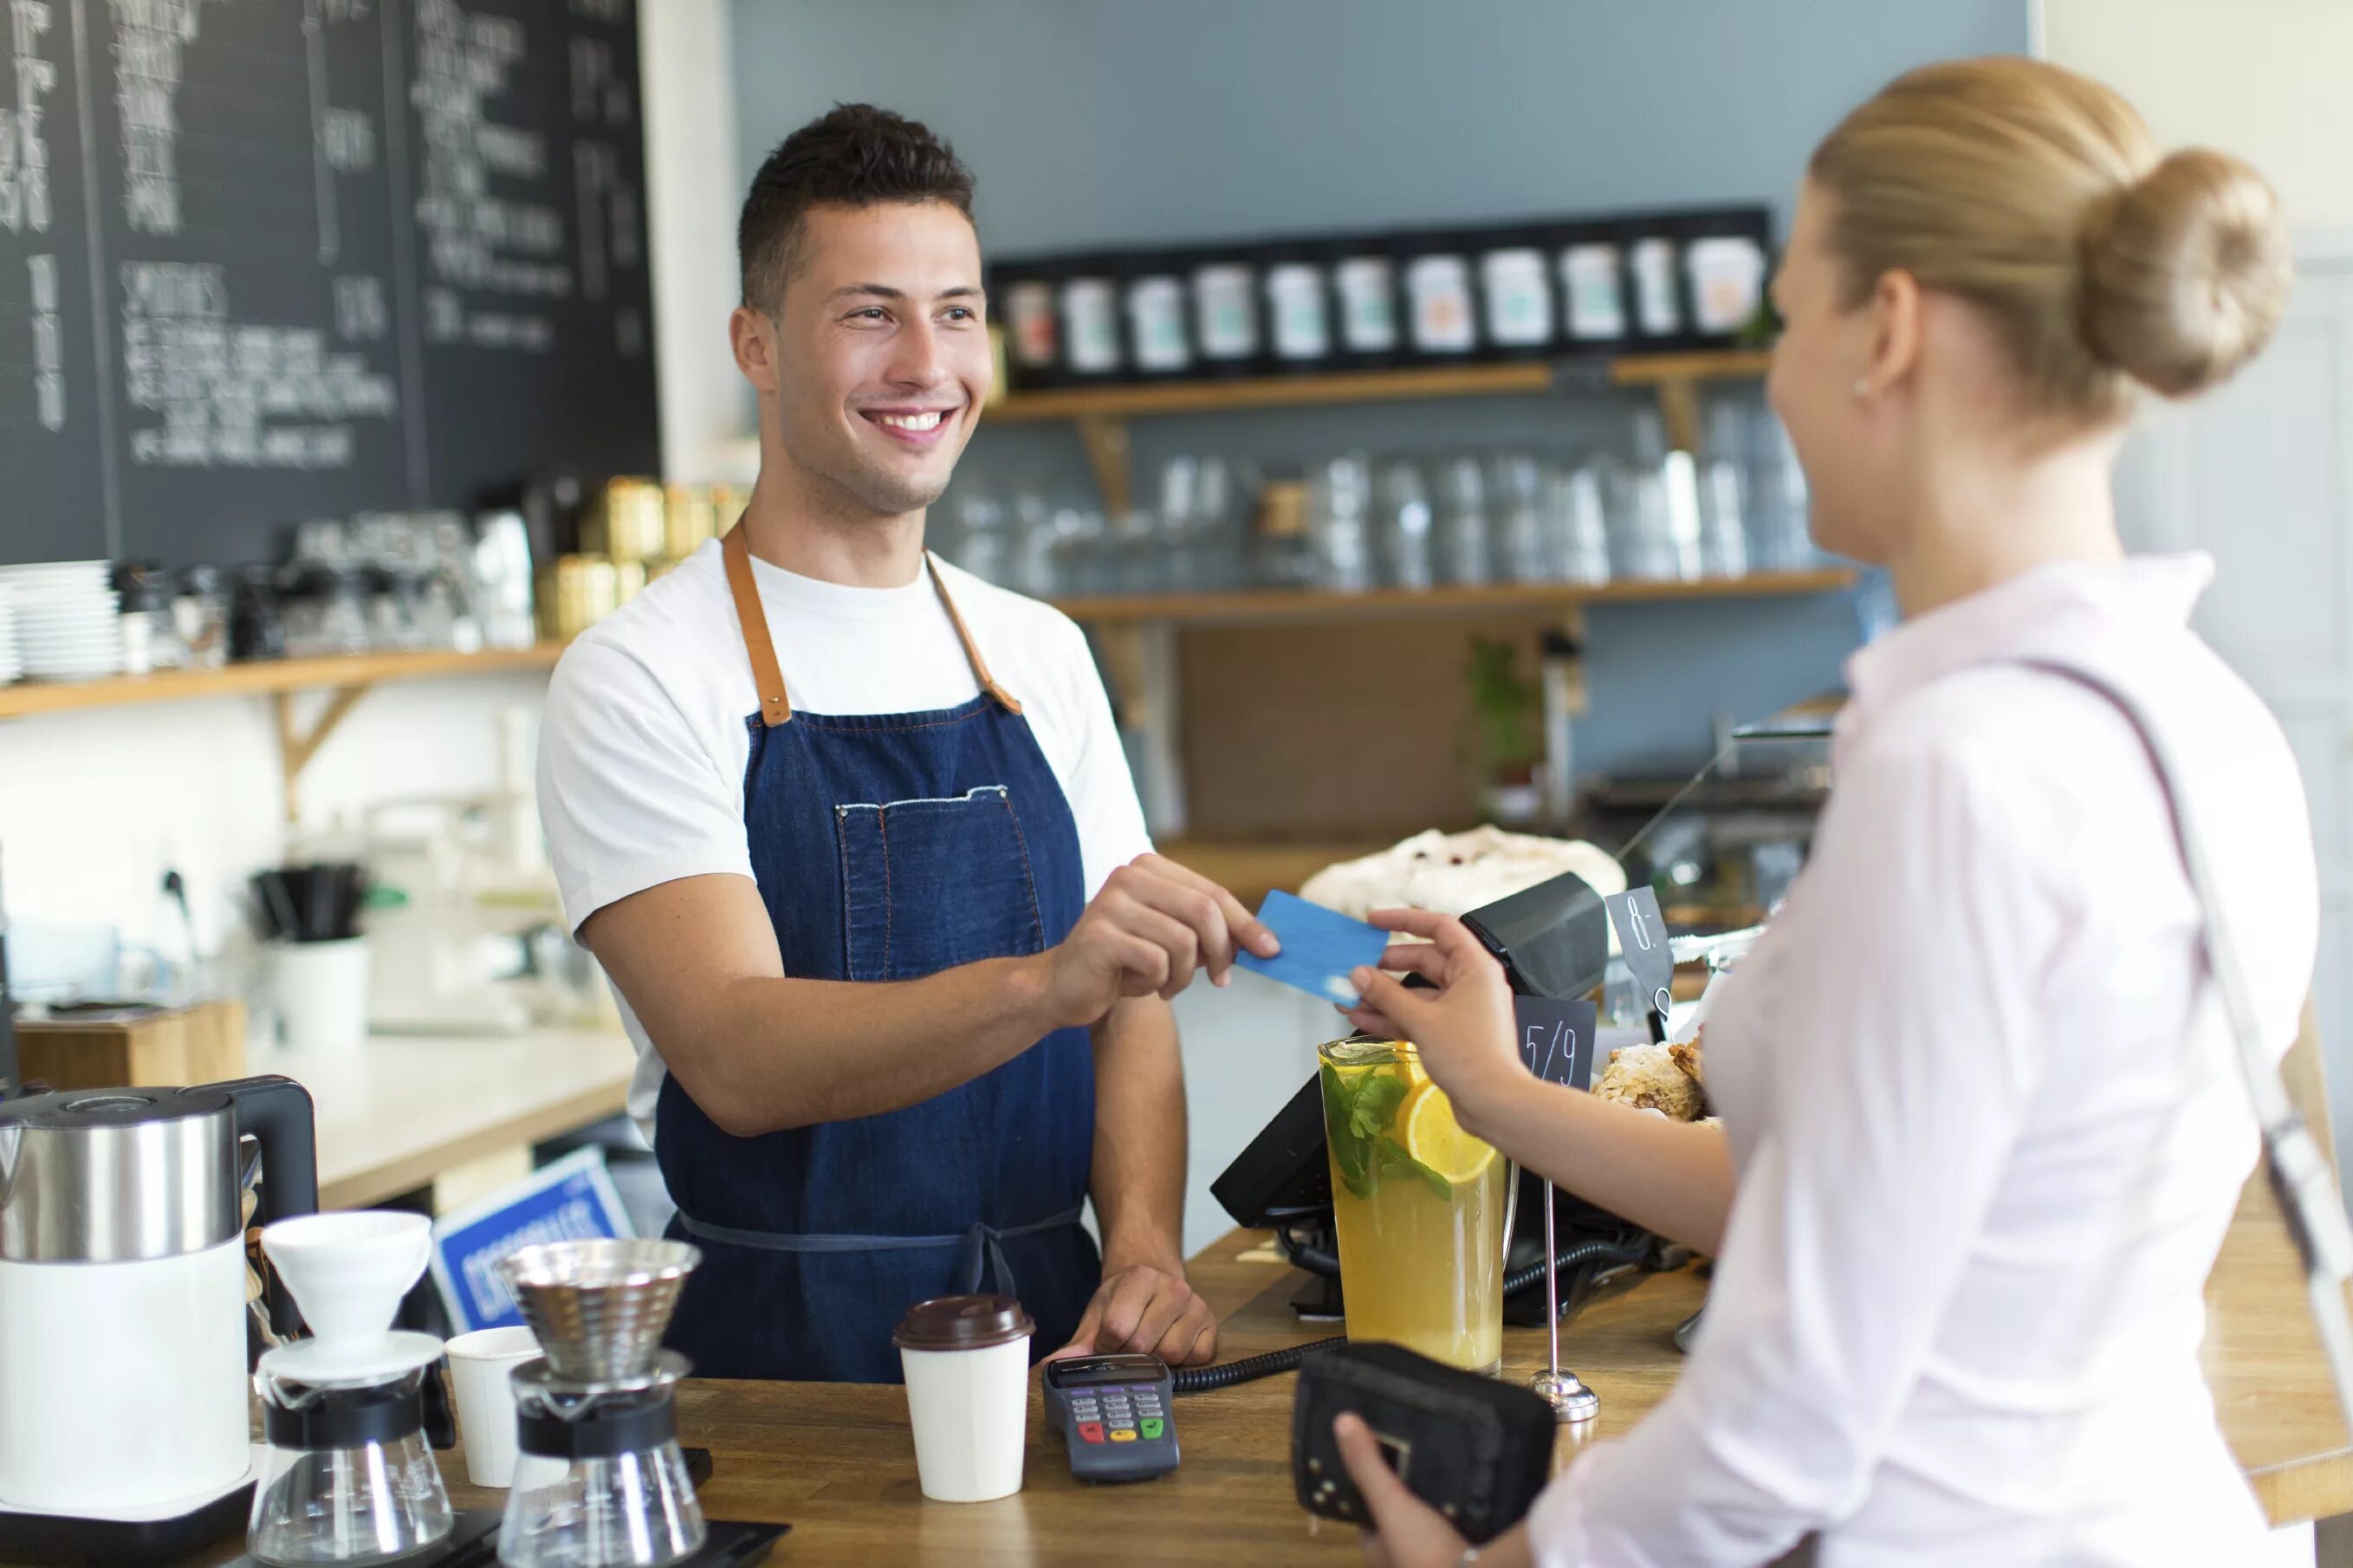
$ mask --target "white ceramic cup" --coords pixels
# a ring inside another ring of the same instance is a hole
[[[981,1502],[1010,1496],[1021,1490],[1029,1403],[1029,1350],[1035,1324],[1011,1298],[958,1297],[926,1301],[913,1308],[893,1340],[900,1347],[922,1493],[941,1502]]]
[[[278,1010],[280,1038],[288,1048],[300,1051],[356,1049],[366,1040],[370,1001],[370,950],[366,937],[330,941],[282,942],[277,946],[272,974],[272,994]]]
[[[373,1210],[355,1210],[298,1216],[270,1224],[262,1231],[262,1245],[273,1267],[292,1293],[306,1324],[321,1342],[350,1343],[379,1337],[388,1331],[403,1298],[423,1273],[429,1257],[432,1220],[424,1215]]]
[[[512,1380],[512,1369],[540,1353],[537,1342],[529,1327],[514,1326],[475,1331],[447,1341],[445,1347],[454,1386],[454,1397],[470,1480],[475,1486],[504,1489],[511,1485],[518,1457],[517,1407]]]

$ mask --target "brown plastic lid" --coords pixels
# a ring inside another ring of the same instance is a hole
[[[995,1295],[967,1295],[931,1299],[911,1308],[893,1335],[893,1343],[902,1349],[929,1352],[949,1352],[991,1348],[1031,1336],[1036,1325],[1015,1298]]]

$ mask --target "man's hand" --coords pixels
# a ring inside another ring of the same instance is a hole
[[[1503,968],[1460,920],[1419,910],[1381,910],[1370,916],[1371,923],[1388,931],[1428,939],[1423,943],[1392,944],[1380,961],[1380,970],[1419,974],[1437,989],[1411,988],[1388,974],[1360,968],[1352,977],[1363,1005],[1343,1011],[1356,1027],[1371,1034],[1414,1042],[1424,1068],[1446,1092],[1467,1130],[1478,1131],[1475,1121],[1531,1077],[1519,1054],[1514,1008]]]
[[[1189,984],[1197,970],[1206,968],[1214,984],[1225,985],[1239,948],[1270,958],[1281,950],[1278,941],[1229,892],[1205,878],[1156,854],[1147,854],[1115,870],[1062,942],[1042,956],[1048,1012],[1058,1026],[1091,1026],[1122,999],[1155,995],[1170,1000]]]
[[[1207,1303],[1190,1289],[1181,1268],[1137,1264],[1107,1271],[1071,1342],[1048,1359],[1102,1353],[1134,1352],[1154,1354],[1170,1366],[1208,1363],[1215,1356],[1218,1322]]]

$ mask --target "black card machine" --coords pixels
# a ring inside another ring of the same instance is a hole
[[[1043,1377],[1048,1419],[1064,1436],[1074,1478],[1088,1483],[1152,1479],[1176,1468],[1179,1454],[1171,1405],[1174,1394],[1173,1375],[1165,1363],[1149,1354],[1124,1353],[1071,1357],[1046,1363]]]
[[[1554,998],[1579,997],[1602,983],[1608,963],[1609,919],[1602,896],[1575,873],[1565,873],[1465,914],[1462,921],[1504,967],[1514,995]]]

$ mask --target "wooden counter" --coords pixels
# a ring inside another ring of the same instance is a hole
[[[897,1386],[691,1383],[681,1390],[681,1435],[714,1450],[715,1472],[702,1496],[712,1517],[791,1521],[795,1528],[774,1559],[781,1568],[921,1563],[1006,1564],[1359,1563],[1355,1531],[1314,1521],[1294,1505],[1288,1475],[1288,1425],[1294,1380],[1285,1376],[1183,1399],[1176,1412],[1185,1462],[1173,1477],[1141,1486],[1093,1489],[1076,1484],[1033,1399],[1025,1491],[996,1504],[927,1505],[919,1495],[902,1392]],[[2353,1510],[2353,1463],[2280,1221],[2259,1193],[2243,1205],[2214,1273],[2206,1361],[2230,1441],[2272,1519],[2281,1524]],[[1558,1459],[1570,1461],[1579,1442],[1622,1434],[1665,1394],[1682,1368],[1668,1334],[1701,1301],[1703,1283],[1688,1271],[1654,1279],[1583,1311],[1565,1333],[1565,1360],[1601,1394],[1601,1415],[1586,1436],[1564,1440]],[[1261,1237],[1236,1231],[1196,1259],[1193,1278],[1222,1319],[1221,1361],[1317,1336],[1298,1327],[1286,1302],[1301,1278],[1281,1262],[1247,1256]],[[1507,1331],[1505,1375],[1520,1381],[1540,1363],[1543,1336],[1534,1330]],[[456,1488],[459,1506],[498,1506],[499,1495]],[[463,1463],[448,1455],[444,1470],[462,1482]]]
[[[375,1036],[357,1050],[343,1052],[254,1051],[246,1064],[248,1073],[281,1073],[305,1085],[315,1104],[322,1207],[365,1206],[429,1184],[437,1175],[482,1156],[547,1139],[620,1111],[636,1058],[629,1041],[617,1031],[536,1031],[511,1037]]]

